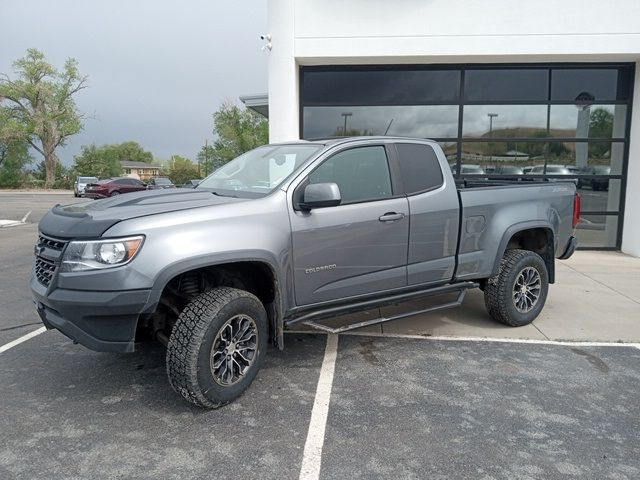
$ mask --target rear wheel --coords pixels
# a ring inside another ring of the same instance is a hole
[[[526,250],[515,249],[506,251],[500,263],[499,273],[488,280],[484,292],[485,304],[488,312],[493,319],[509,326],[523,326],[532,322],[539,314],[544,306],[548,291],[548,272],[543,259],[536,253]]]
[[[118,195],[120,195],[120,192],[118,191],[115,191],[111,192],[109,196],[112,197]]]
[[[266,311],[258,298],[248,292],[228,287],[221,287],[200,294],[191,301],[180,314],[169,339],[166,358],[168,375],[171,386],[188,401],[202,407],[217,408],[234,400],[242,394],[252,382],[262,364],[267,347],[268,327]]]

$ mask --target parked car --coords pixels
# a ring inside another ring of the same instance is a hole
[[[426,304],[413,314],[460,305],[468,289],[482,288],[488,316],[511,327],[528,325],[539,315],[546,301],[549,285],[555,281],[555,260],[569,258],[578,244],[573,234],[580,217],[580,200],[573,183],[551,184],[473,182],[458,188],[441,147],[434,141],[388,137],[359,137],[261,146],[236,158],[203,180],[194,192],[178,189],[129,194],[124,198],[55,207],[41,219],[34,268],[30,285],[40,317],[47,328],[55,328],[82,345],[98,351],[131,352],[138,341],[156,339],[167,347],[166,361],[169,381],[175,391],[196,405],[213,409],[233,401],[248,388],[264,361],[269,341],[282,350],[285,330],[304,325],[334,333],[406,317],[407,312],[334,328],[319,322],[343,314],[428,297],[441,300]],[[283,156],[290,160],[273,176],[273,168]]]
[[[84,195],[86,185],[92,183],[98,182],[98,177],[92,177],[78,176],[74,184],[74,197],[80,197]]]
[[[192,179],[183,184],[178,187],[182,188],[194,188],[202,181],[199,179]]]
[[[461,164],[461,175],[473,175],[475,174],[480,175],[484,175],[485,171],[480,165],[468,164]],[[455,174],[456,172],[457,166],[454,162],[454,164],[450,164],[451,171]]]
[[[523,170],[523,174],[529,174],[534,167],[532,166],[526,166],[521,170]]]
[[[609,179],[605,178],[579,178],[577,184],[577,188],[584,188],[584,186],[589,185],[593,191],[606,190],[608,191],[609,185]],[[578,170],[577,173],[581,175],[610,175],[611,170],[610,166],[598,165],[594,166],[587,166]]]
[[[148,185],[149,190],[159,189],[163,189],[176,188],[176,187],[170,179],[165,177],[154,177],[149,180]]]
[[[120,177],[118,178],[111,178],[97,181],[97,182],[89,184],[85,187],[85,196],[90,198],[97,199],[115,196],[121,194],[146,190],[147,188],[146,184],[137,179]]]
[[[542,174],[551,175],[576,175],[571,169],[563,165],[552,165],[546,165],[546,172],[544,165],[540,165],[534,166],[528,174],[529,175],[544,175]],[[577,178],[549,178],[548,181],[553,182],[571,182],[577,185],[578,181]]]
[[[515,166],[497,166],[492,173],[493,174],[504,175],[523,175],[524,173],[523,169],[521,167]]]

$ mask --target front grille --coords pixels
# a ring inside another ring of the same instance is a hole
[[[35,273],[36,277],[41,284],[48,287],[52,280],[56,270],[56,264],[65,247],[68,242],[64,240],[57,239],[41,234],[40,233],[36,247]]]
[[[58,240],[42,235],[40,235],[38,241],[38,246],[45,246],[49,248],[54,250],[61,251],[67,243],[66,241]]]
[[[35,266],[35,275],[39,282],[45,286],[49,286],[52,278],[55,272],[55,263],[47,259],[40,257],[36,257]]]

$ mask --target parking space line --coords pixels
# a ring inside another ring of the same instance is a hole
[[[40,334],[46,331],[46,328],[43,326],[34,331],[31,332],[15,340],[4,345],[0,346],[0,354]]]
[[[338,344],[338,335],[334,334],[328,334],[324,357],[320,373],[306,441],[304,449],[302,463],[299,478],[301,480],[318,480],[320,473],[323,446],[331,393],[336,361]]]
[[[640,349],[640,343],[636,342],[623,342],[589,341],[573,341],[551,340],[529,339],[521,339],[486,337],[458,336],[442,336],[413,334],[391,333],[365,332],[345,332],[340,334],[341,335],[372,337],[428,340],[441,341],[500,343],[530,344],[591,347],[630,347]],[[292,330],[285,333],[310,334],[323,334],[325,332],[305,330]]]

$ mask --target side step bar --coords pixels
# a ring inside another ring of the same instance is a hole
[[[382,298],[378,298],[314,311],[297,317],[285,322],[286,327],[300,323],[328,333],[339,333],[371,325],[379,324],[428,312],[451,308],[461,305],[468,289],[477,288],[480,284],[473,282],[462,282],[439,287],[397,294]],[[370,308],[386,306],[409,300],[428,297],[454,292],[459,292],[455,300],[404,313],[365,321],[334,328],[317,323],[318,320],[330,318],[340,315],[366,310]]]

